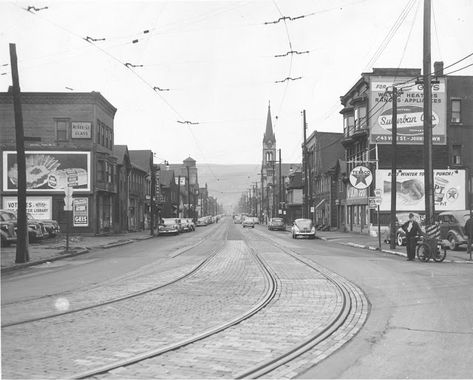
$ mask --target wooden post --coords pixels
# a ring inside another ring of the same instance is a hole
[[[25,151],[24,142],[24,133],[20,92],[19,78],[17,62],[16,45],[11,43],[10,46],[10,56],[12,72],[13,96],[16,138],[17,162],[17,195],[18,199],[17,222],[16,263],[25,263],[29,261],[29,251],[28,232],[26,208],[26,192],[27,188],[26,169]]]
[[[396,246],[396,210],[397,182],[396,184],[397,176],[397,88],[393,85],[392,98],[392,156],[391,183],[391,196],[390,235],[390,248],[395,250]]]

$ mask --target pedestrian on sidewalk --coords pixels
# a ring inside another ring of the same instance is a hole
[[[409,216],[409,220],[401,226],[406,234],[406,238],[407,260],[412,262],[415,258],[415,251],[417,243],[417,239],[418,235],[422,235],[422,231],[418,223],[414,218],[414,214],[410,212]]]

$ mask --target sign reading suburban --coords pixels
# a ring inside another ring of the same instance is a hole
[[[370,142],[376,144],[385,144],[392,143],[392,102],[391,93],[385,91],[387,90],[392,91],[393,83],[399,83],[398,89],[397,110],[397,143],[402,144],[424,144],[424,135],[423,124],[424,120],[423,109],[423,84],[415,84],[412,78],[376,77],[372,77],[370,96],[370,103],[374,109],[369,117]],[[445,80],[439,77],[439,83],[432,84],[432,140],[433,144],[442,145],[446,144],[446,103]],[[403,82],[409,82],[402,85]]]
[[[25,152],[26,160],[27,191],[52,191],[63,192],[63,188],[67,187],[71,187],[85,191],[90,191],[90,152],[62,151],[29,151]],[[17,190],[18,174],[16,152],[6,150],[3,154],[3,191],[12,191]]]
[[[465,210],[465,170],[447,170],[434,170],[433,176],[434,186],[434,199],[436,211],[444,211]],[[396,175],[396,205],[397,211],[425,211],[424,171],[422,169],[416,170],[407,170],[403,169]],[[377,170],[376,175],[376,181],[377,187],[382,189],[380,210],[385,211],[390,210],[391,204],[391,170]]]
[[[92,136],[92,123],[90,122],[72,122],[71,125],[71,138],[76,139],[90,139]]]
[[[35,219],[39,219],[43,220],[51,219],[52,211],[52,197],[44,197],[36,196],[32,197],[28,196],[26,201],[27,209],[27,213],[31,214]],[[3,209],[5,209],[16,213],[18,208],[18,202],[17,197],[3,197]]]

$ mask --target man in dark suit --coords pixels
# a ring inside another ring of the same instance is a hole
[[[415,252],[417,241],[417,236],[422,234],[421,228],[417,222],[414,218],[414,214],[410,212],[409,216],[409,220],[401,226],[406,234],[407,261],[413,261],[415,258]]]

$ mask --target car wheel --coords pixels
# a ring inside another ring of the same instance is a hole
[[[456,239],[454,235],[449,235],[448,238],[449,244],[449,248],[452,250],[456,250],[458,249],[458,245]]]
[[[396,242],[398,246],[403,246],[404,244],[404,240],[402,234],[398,233],[396,236]]]

